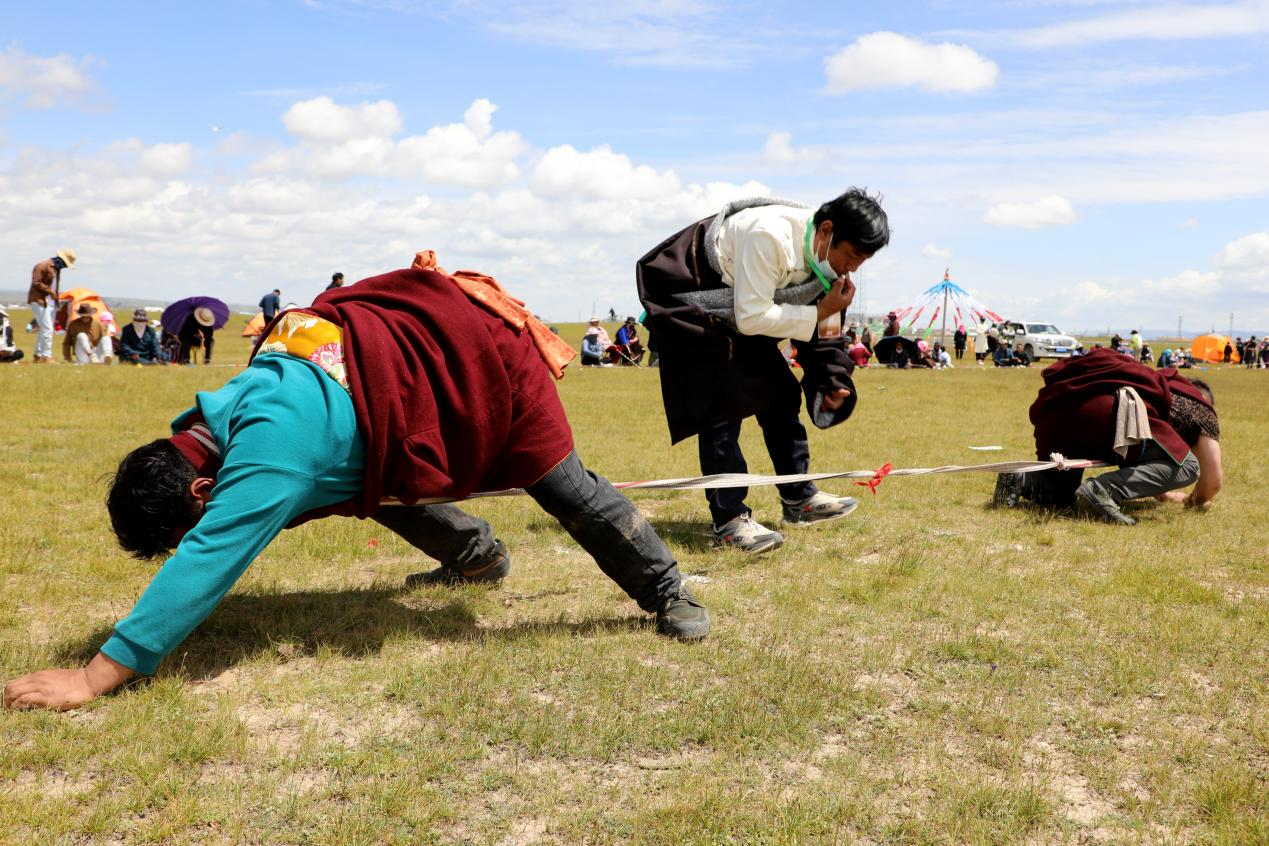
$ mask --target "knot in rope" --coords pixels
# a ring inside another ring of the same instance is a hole
[[[868,480],[855,482],[855,485],[869,488],[875,497],[876,489],[885,477],[893,471],[893,463],[887,462],[875,471],[872,477]]]

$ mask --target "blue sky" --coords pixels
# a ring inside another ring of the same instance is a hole
[[[273,286],[306,303],[337,269],[356,279],[405,265],[416,249],[435,248],[445,266],[489,271],[550,319],[573,320],[610,307],[636,313],[632,264],[664,237],[736,197],[764,193],[816,204],[855,184],[883,193],[894,231],[893,243],[863,268],[861,304],[875,312],[909,302],[950,268],[954,279],[1000,312],[1072,328],[1219,328],[1264,332],[1269,322],[1269,0],[1172,3],[1042,0],[997,3],[799,4],[686,0],[538,1],[310,0],[303,2],[188,4],[7,4],[0,25],[0,263],[10,288],[22,288],[32,263],[67,245],[82,258],[70,279],[110,295],[164,299],[201,292],[250,303]]]

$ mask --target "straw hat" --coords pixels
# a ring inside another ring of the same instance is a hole
[[[194,312],[195,320],[201,325],[207,327],[213,326],[215,321],[215,316],[211,309],[207,307],[197,307]]]
[[[73,267],[76,260],[76,255],[71,249],[61,249],[56,254],[65,264],[67,268]]]

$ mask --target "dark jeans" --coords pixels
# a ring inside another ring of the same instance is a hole
[[[1163,448],[1150,440],[1143,449],[1140,460],[1135,463],[1096,477],[1096,483],[1107,489],[1117,504],[1132,499],[1149,497],[1193,484],[1199,478],[1199,464],[1192,452],[1178,465]],[[1021,495],[1042,506],[1066,507],[1074,504],[1074,493],[1082,481],[1083,470],[1049,470],[1024,474],[1021,489]]]
[[[809,468],[809,447],[806,430],[799,417],[801,397],[800,391],[790,391],[788,395],[754,416],[762,430],[765,444],[777,475],[805,474]],[[748,473],[748,467],[739,443],[742,420],[718,425],[698,435],[698,447],[701,469],[704,475],[727,473]],[[711,489],[705,490],[714,526],[720,527],[736,517],[752,512],[745,502],[748,487]],[[781,497],[789,501],[806,499],[818,491],[812,482],[777,485]]]
[[[575,451],[526,491],[542,509],[556,518],[567,532],[594,558],[600,569],[646,611],[655,612],[678,588],[682,580],[675,559],[638,509],[606,480],[583,467]],[[374,519],[444,566],[460,571],[485,561],[493,553],[496,543],[491,525],[451,504],[420,506],[382,506],[375,514]]]

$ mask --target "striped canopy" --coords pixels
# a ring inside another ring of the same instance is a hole
[[[894,311],[905,333],[909,335],[918,334],[925,335],[942,325],[937,323],[943,314],[944,300],[946,294],[947,322],[950,332],[960,325],[965,325],[969,331],[982,318],[998,323],[1003,321],[1002,317],[950,280],[950,271],[945,271],[944,279],[921,294],[911,303]]]

